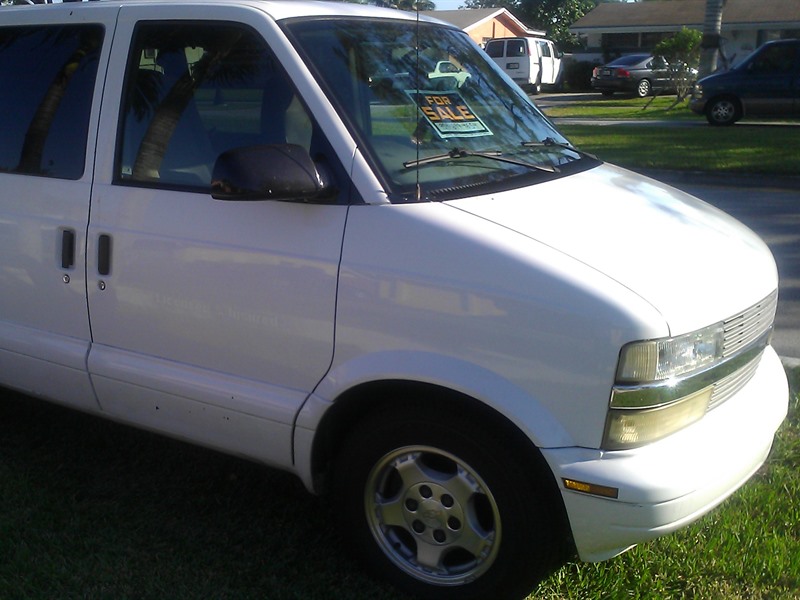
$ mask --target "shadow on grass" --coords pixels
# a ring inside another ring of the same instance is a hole
[[[331,512],[324,500],[310,495],[294,476],[234,458],[122,426],[0,389],[0,589],[4,598],[165,598],[273,598],[400,598],[361,574],[357,565],[347,556],[333,527]]]

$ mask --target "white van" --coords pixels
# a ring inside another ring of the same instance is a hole
[[[439,598],[520,598],[574,550],[582,560],[599,561],[684,526],[714,508],[747,480],[765,460],[788,405],[787,379],[770,341],[778,289],[776,266],[764,242],[740,223],[682,192],[603,162],[574,148],[462,30],[408,12],[341,3],[240,0],[112,0],[0,9],[0,384],[74,408],[251,459],[296,474],[313,493],[329,492],[344,533],[369,569],[412,595]]]
[[[519,37],[515,38],[499,38],[491,40],[486,44],[485,49],[488,55],[517,83],[526,90],[534,94],[540,93],[543,85],[557,85],[561,72],[562,54],[551,40],[534,37]]]

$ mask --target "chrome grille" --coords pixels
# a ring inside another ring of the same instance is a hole
[[[777,304],[777,290],[763,300],[739,314],[724,321],[723,357],[727,358],[734,355],[764,334],[773,325]]]
[[[739,314],[724,321],[723,357],[727,359],[746,349],[754,342],[766,334],[771,328],[774,321],[777,305],[777,290],[763,300]],[[758,352],[757,356],[729,375],[714,384],[708,411],[720,405],[734,395],[747,384],[754,375],[759,365],[763,352]]]
[[[754,359],[749,362],[741,368],[724,378],[714,384],[708,408],[710,410],[722,404],[735,394],[747,384],[754,375],[760,363],[763,352]]]

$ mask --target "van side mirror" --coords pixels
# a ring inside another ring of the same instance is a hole
[[[222,153],[216,160],[212,174],[211,194],[214,199],[236,201],[273,200],[301,202],[315,201],[334,196],[335,190],[325,169],[319,169],[306,150],[300,146],[291,144],[276,144],[235,148]]]

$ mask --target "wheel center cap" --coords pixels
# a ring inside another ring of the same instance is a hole
[[[422,521],[429,527],[439,527],[443,525],[445,520],[444,513],[444,509],[438,501],[428,499],[422,502],[418,514]]]

